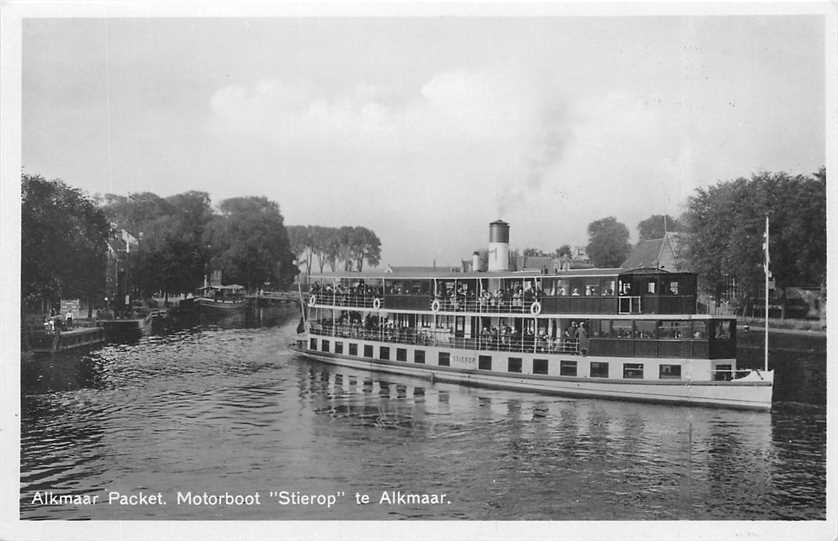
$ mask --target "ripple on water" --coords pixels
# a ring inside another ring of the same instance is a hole
[[[283,326],[262,329],[196,328],[141,339],[131,344],[112,344],[83,356],[33,365],[24,380],[21,429],[21,513],[24,518],[237,518],[284,519],[360,518],[533,519],[822,519],[825,515],[825,413],[784,409],[767,414],[550,397],[466,387],[329,366],[293,355],[285,347],[293,335],[296,319]],[[178,490],[254,492],[283,487],[308,493],[346,491],[446,492],[453,503],[443,506],[337,506],[333,510],[267,507],[224,511],[173,506],[131,513],[100,506],[82,509],[31,505],[31,495],[37,490],[79,493],[109,489],[128,491],[139,488],[171,494]]]

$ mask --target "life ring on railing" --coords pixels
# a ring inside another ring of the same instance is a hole
[[[539,315],[541,312],[541,306],[540,302],[536,301],[531,304],[530,311],[532,315]]]
[[[316,302],[316,295],[311,295],[309,298],[308,302],[308,306],[312,307],[315,306]]]
[[[431,308],[432,312],[438,312],[440,309],[440,301],[435,299],[431,304]]]
[[[373,309],[375,310],[379,310],[381,307],[381,300],[378,298],[374,298],[372,305]]]

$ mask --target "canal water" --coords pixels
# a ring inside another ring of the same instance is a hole
[[[298,321],[291,315],[272,327],[201,325],[105,346],[92,352],[27,363],[22,370],[21,483],[20,514],[22,519],[457,519],[494,520],[825,519],[826,427],[823,407],[778,403],[771,414],[546,396],[441,384],[406,376],[380,375],[327,365],[298,356],[287,349]],[[123,496],[158,495],[165,504],[119,505],[119,498],[108,504],[108,492]],[[98,495],[96,503],[50,503],[49,495]],[[399,495],[426,495],[424,501],[399,500]],[[238,497],[242,505],[212,503]]]

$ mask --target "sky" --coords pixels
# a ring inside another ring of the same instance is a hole
[[[765,170],[809,174],[825,163],[824,33],[821,16],[711,16],[707,17],[507,17],[168,19],[26,19],[23,24],[22,166],[26,173],[61,179],[92,194],[150,192],[165,196],[190,190],[209,191],[214,203],[237,195],[263,195],[278,202],[287,224],[362,225],[376,231],[382,242],[382,265],[452,265],[488,244],[488,222],[501,218],[511,223],[510,246],[551,251],[564,244],[586,245],[588,223],[610,215],[627,225],[635,241],[638,222],[655,213],[680,214],[695,188]]]

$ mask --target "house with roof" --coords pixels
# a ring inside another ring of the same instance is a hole
[[[624,269],[656,269],[676,272],[689,271],[685,256],[685,233],[668,232],[661,238],[655,239],[641,240],[636,244],[628,257],[620,266]]]

